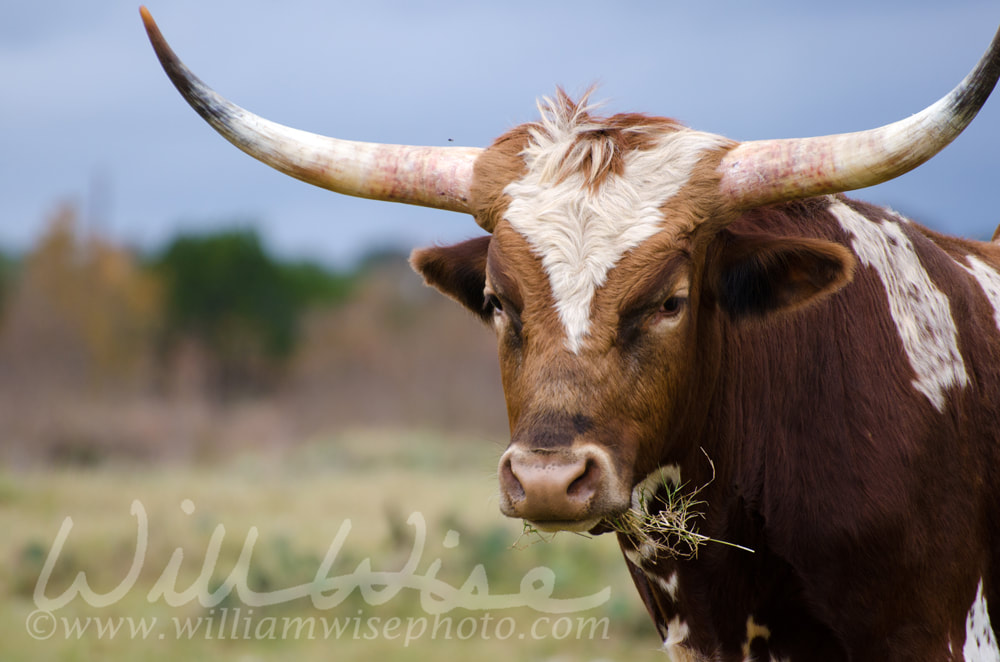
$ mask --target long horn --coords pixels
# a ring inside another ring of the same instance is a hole
[[[719,167],[722,193],[738,208],[746,208],[816,195],[846,191],[874,185],[899,176],[927,161],[957,137],[976,115],[992,91],[1000,74],[1000,29],[989,48],[972,72],[949,94],[921,112],[906,119],[873,130],[811,138],[752,141],[739,144],[724,157]]]
[[[470,212],[468,200],[474,161],[483,149],[460,147],[423,147],[359,142],[336,139],[289,128],[261,118],[226,100],[204,84],[181,62],[166,42],[148,10],[141,6],[140,12],[151,43],[166,73],[184,98],[219,133],[246,153],[280,171],[309,183],[340,193],[360,197],[425,206],[454,211]]]

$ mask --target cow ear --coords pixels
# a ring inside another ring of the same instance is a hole
[[[850,281],[853,275],[855,260],[850,251],[842,245],[818,239],[739,234],[725,230],[716,239],[716,294],[719,305],[733,318],[762,317],[773,313],[794,310],[836,292]]]
[[[423,276],[426,283],[457,301],[484,320],[488,319],[484,297],[486,274],[487,253],[491,237],[486,235],[449,246],[438,246],[415,250],[412,254],[410,260],[412,267]]]

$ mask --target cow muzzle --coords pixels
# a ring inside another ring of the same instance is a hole
[[[555,449],[525,449],[513,444],[501,457],[498,471],[501,493],[501,510],[506,516],[524,519],[542,531],[587,531],[593,529],[606,517],[620,514],[628,505],[628,499],[618,498],[611,460],[605,450],[593,444],[587,444],[579,447]]]

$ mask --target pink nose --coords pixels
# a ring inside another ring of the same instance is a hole
[[[502,456],[499,471],[501,494],[501,509],[506,515],[527,520],[544,529],[567,529],[588,528],[597,522],[590,522],[596,515],[594,508],[605,483],[606,471],[602,466],[606,460],[596,448],[572,450],[528,450],[512,447]]]

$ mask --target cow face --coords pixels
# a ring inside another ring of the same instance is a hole
[[[629,507],[633,487],[678,448],[678,432],[703,369],[698,360],[713,333],[705,331],[720,313],[736,319],[757,318],[796,307],[839,288],[850,276],[852,260],[845,248],[823,241],[736,234],[724,228],[736,218],[719,200],[716,167],[731,144],[718,136],[687,130],[667,120],[635,116],[594,119],[582,108],[561,97],[544,108],[542,122],[510,131],[477,159],[472,202],[480,225],[492,229],[492,236],[415,252],[412,263],[428,282],[466,306],[495,329],[512,439],[500,462],[501,510],[508,516],[523,518],[543,530],[591,530]]]

